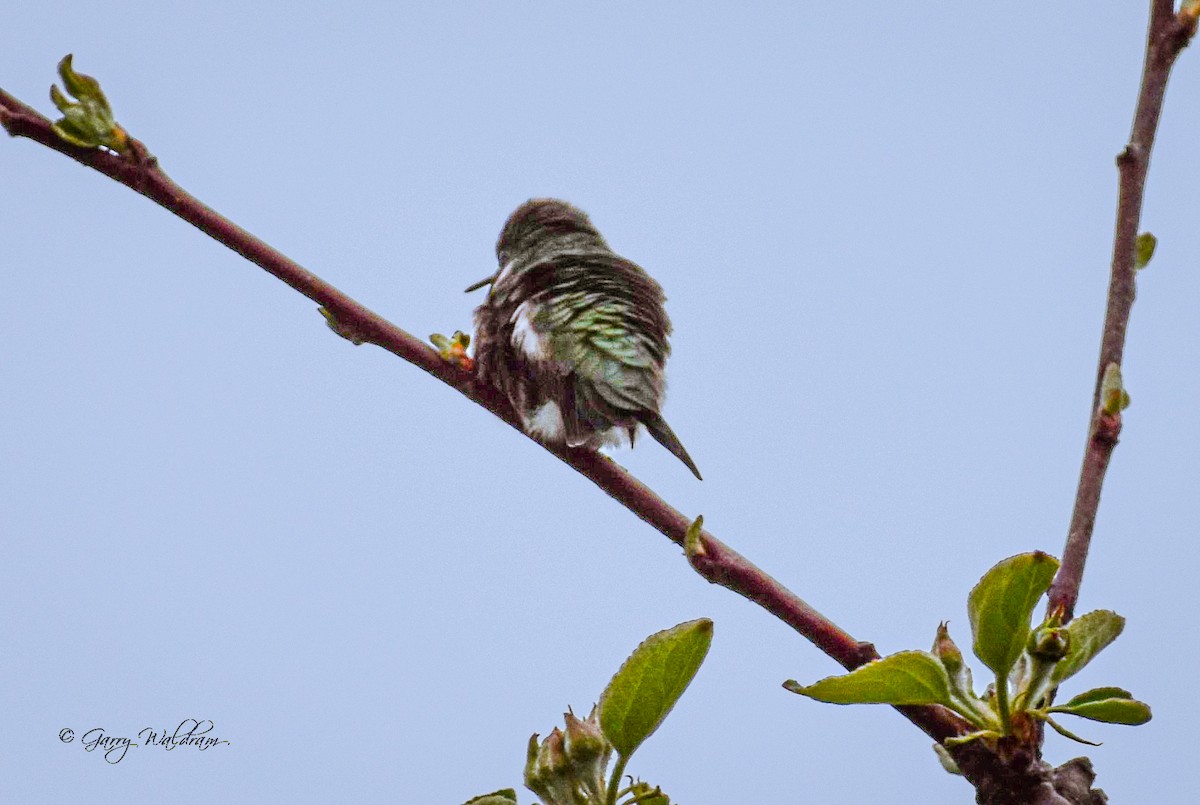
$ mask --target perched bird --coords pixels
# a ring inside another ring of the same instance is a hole
[[[486,300],[476,309],[476,366],[481,379],[503,392],[521,417],[526,432],[546,442],[593,448],[634,440],[639,424],[700,478],[697,467],[659,412],[665,392],[663,367],[670,350],[667,337],[671,331],[661,287],[636,264],[614,253],[583,211],[558,199],[533,199],[516,208],[507,221],[497,242],[498,271],[470,287],[467,292],[491,285]]]

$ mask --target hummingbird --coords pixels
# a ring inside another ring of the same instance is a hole
[[[490,285],[485,301],[475,310],[476,342],[475,360],[480,379],[501,391],[519,415],[527,433],[549,444],[592,448],[633,442],[641,425],[700,479],[701,474],[680,441],[659,413],[665,393],[664,365],[670,351],[668,340],[672,327],[664,308],[664,290],[641,267],[613,252],[583,210],[558,199],[533,199],[519,206],[506,221],[496,245],[498,269],[490,276],[468,287],[467,293]]]

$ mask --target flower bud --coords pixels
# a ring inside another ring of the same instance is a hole
[[[947,623],[942,621],[939,625],[932,649],[932,653],[940,660],[947,672],[953,688],[961,695],[974,697],[972,676],[969,667],[964,663],[961,651],[950,637]]]
[[[1056,663],[1067,655],[1070,644],[1070,633],[1065,627],[1051,627],[1043,626],[1032,631],[1026,649],[1031,656],[1046,663]]]
[[[932,649],[932,653],[940,660],[951,677],[955,676],[963,666],[963,657],[961,651],[950,637],[947,623],[944,621],[939,624]]]
[[[525,770],[525,785],[542,799],[545,805],[571,805],[574,801],[573,794],[575,786],[570,778],[568,763],[564,749],[563,734],[556,726],[539,747],[536,732],[531,738],[527,755],[527,764]]]
[[[565,750],[572,772],[587,793],[598,801],[603,799],[605,788],[604,779],[612,748],[600,729],[597,709],[593,709],[587,720],[580,720],[571,712],[565,713]]]

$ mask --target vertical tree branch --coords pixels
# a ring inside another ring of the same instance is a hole
[[[1108,299],[1085,450],[1078,489],[1060,569],[1049,594],[1049,612],[1061,612],[1065,622],[1073,616],[1095,522],[1104,477],[1121,429],[1120,413],[1105,412],[1100,387],[1109,364],[1121,365],[1131,310],[1135,296],[1136,248],[1147,174],[1171,68],[1196,31],[1196,14],[1188,8],[1175,14],[1171,0],[1152,0],[1143,72],[1129,142],[1117,158],[1119,182],[1118,201]]]

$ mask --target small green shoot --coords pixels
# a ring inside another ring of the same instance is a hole
[[[127,151],[129,142],[127,133],[115,121],[111,107],[95,78],[73,71],[73,54],[68,54],[59,63],[58,70],[67,94],[61,91],[53,84],[50,91],[51,100],[64,116],[52,124],[52,128],[59,137],[77,146],[88,148],[104,147],[120,153]],[[67,95],[77,99],[72,102]]]
[[[1136,242],[1135,265],[1135,270],[1139,271],[1145,268],[1151,260],[1154,254],[1157,244],[1157,238],[1151,233],[1145,232],[1138,235]]]
[[[1115,363],[1109,363],[1106,367],[1101,383],[1100,406],[1104,413],[1114,417],[1130,405],[1130,396],[1123,386],[1123,381],[1120,366]]]

